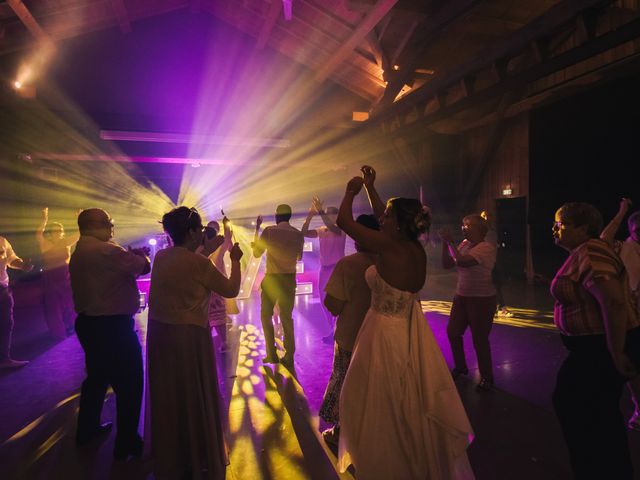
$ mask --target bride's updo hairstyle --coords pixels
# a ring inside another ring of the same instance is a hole
[[[399,227],[407,236],[410,240],[417,240],[419,236],[429,231],[431,224],[431,211],[427,206],[423,206],[419,200],[400,197],[390,199],[386,204],[391,208],[395,215]]]
[[[183,244],[187,237],[189,230],[196,230],[202,227],[201,218],[195,208],[189,208],[185,206],[181,206],[170,211],[162,217],[162,223],[164,231],[169,235],[174,245],[178,246]]]

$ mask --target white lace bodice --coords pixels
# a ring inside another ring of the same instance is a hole
[[[371,308],[375,311],[386,316],[401,317],[409,317],[413,305],[417,298],[417,294],[407,291],[400,290],[388,284],[378,273],[374,264],[365,271],[365,278],[371,290],[372,295]]]

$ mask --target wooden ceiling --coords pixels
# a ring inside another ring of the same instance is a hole
[[[368,101],[373,116],[391,124],[417,123],[424,125],[450,120],[459,127],[460,121],[470,124],[508,108],[549,89],[550,84],[538,85],[543,79],[640,37],[637,0],[413,0],[8,0],[0,3],[0,55],[34,47],[38,41],[54,44],[60,40],[115,26],[125,35],[136,28],[136,22],[145,18],[183,9],[202,15],[212,15],[254,38],[258,49],[271,48],[308,67],[317,82],[334,81]]]

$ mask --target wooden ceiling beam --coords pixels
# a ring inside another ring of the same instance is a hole
[[[110,0],[112,8],[116,15],[120,29],[124,33],[130,33],[132,30],[131,24],[127,10],[123,0]]]
[[[7,0],[7,3],[32,35],[37,39],[46,43],[52,46],[53,45],[53,41],[36,20],[24,3],[20,0]]]
[[[282,10],[283,5],[281,0],[271,0],[271,3],[261,30],[257,38],[256,49],[260,50],[264,49],[267,44],[272,31],[277,21],[279,15]]]
[[[446,105],[445,107],[429,113],[425,113],[425,108],[417,107],[422,113],[418,120],[405,127],[411,129],[422,129],[431,124],[437,122],[501,96],[510,91],[520,91],[528,84],[612,49],[627,42],[640,38],[640,19],[636,19],[609,32],[598,36],[589,42],[557,55],[515,74],[508,76],[501,81],[489,87],[475,92],[469,96]],[[423,106],[431,99],[437,99],[441,89],[433,89],[435,80],[416,91],[420,94],[421,99],[419,103],[413,102],[403,105],[401,110],[395,110],[394,114],[390,116],[391,109],[385,112],[383,116],[375,117],[373,120],[394,122],[411,112],[415,111],[416,106]],[[431,90],[431,96],[423,96],[427,90]],[[403,97],[398,103],[402,102],[408,97]]]
[[[379,0],[376,4],[357,27],[353,33],[330,58],[327,63],[321,65],[315,76],[316,81],[321,82],[325,80],[354,50],[359,43],[365,38],[391,9],[396,4],[398,0]]]
[[[442,34],[443,30],[451,24],[465,15],[482,0],[461,0],[454,2],[448,2],[438,13],[422,24],[419,30],[420,39],[417,47],[411,58],[407,58],[403,66],[402,70],[391,76],[390,80],[383,96],[378,103],[376,111],[387,107],[393,103],[398,94],[405,84],[410,84],[415,71],[417,67],[421,66],[420,63],[427,49],[431,47],[435,39]]]
[[[420,22],[421,21],[417,19],[412,22],[410,26],[406,31],[401,41],[398,45],[391,57],[390,62],[391,66],[393,66],[397,63],[398,59],[402,53],[410,39],[414,31]]]
[[[458,83],[462,77],[475,74],[480,71],[509,60],[531,46],[534,41],[544,38],[569,24],[573,25],[580,13],[602,3],[602,0],[565,0],[546,12],[522,29],[516,32],[503,42],[479,52],[473,59],[454,68],[445,75],[437,76],[430,82],[412,92],[393,104],[386,105],[386,109],[392,114],[398,113],[405,109],[410,110],[415,103],[422,103],[432,97],[439,91]],[[505,65],[504,71],[500,68],[496,69],[499,81],[503,81],[507,74]],[[374,113],[386,116],[386,112],[379,111]]]

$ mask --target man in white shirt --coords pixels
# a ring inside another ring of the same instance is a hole
[[[292,214],[291,207],[285,204],[280,204],[276,209],[276,225],[267,227],[259,237],[259,230],[263,220],[261,216],[257,217],[253,248],[254,257],[259,258],[266,249],[267,255],[266,273],[261,285],[261,321],[265,339],[267,356],[263,359],[263,363],[279,363],[276,352],[274,328],[272,321],[274,306],[278,304],[284,335],[284,342],[285,354],[281,362],[286,366],[293,367],[295,343],[292,314],[295,299],[296,279],[296,262],[302,258],[304,238],[301,232],[289,223]]]
[[[325,343],[333,343],[333,335],[334,317],[330,311],[324,306],[325,288],[327,284],[335,266],[340,259],[344,257],[346,235],[336,224],[338,209],[334,207],[323,208],[323,202],[315,196],[306,219],[302,227],[302,234],[308,238],[319,238],[319,252],[320,268],[318,280],[318,290],[324,315],[332,331],[332,333],[322,338]],[[311,220],[316,213],[320,215],[325,225],[317,229],[310,230],[309,227]]]
[[[100,425],[100,416],[108,385],[112,386],[116,395],[117,409],[117,433],[113,457],[119,460],[126,459],[129,455],[140,456],[142,452],[142,440],[137,432],[143,389],[143,373],[141,347],[134,329],[134,315],[139,307],[139,294],[135,277],[150,272],[150,262],[144,249],[126,250],[110,240],[113,235],[113,221],[105,210],[93,208],[82,211],[78,217],[80,238],[70,260],[69,269],[75,309],[78,315],[75,326],[78,338],[84,350],[87,376],[82,385],[76,439],[78,445],[85,445],[95,436],[110,429],[111,423]]]
[[[34,267],[29,260],[23,260],[16,255],[11,245],[6,238],[0,235],[0,369],[23,367],[30,362],[22,361],[12,359],[10,355],[11,340],[14,323],[13,312],[14,303],[12,293],[9,284],[9,277],[7,273],[7,268],[17,269],[25,271],[29,271]]]

